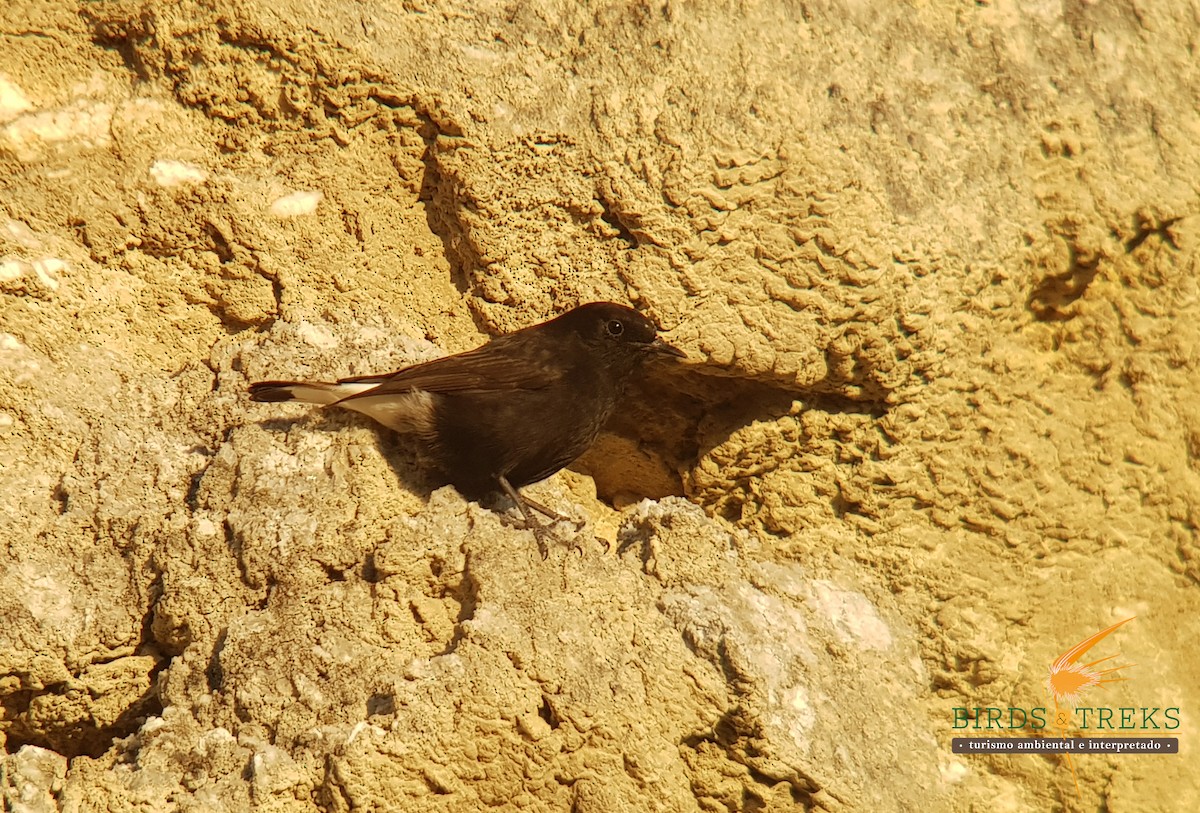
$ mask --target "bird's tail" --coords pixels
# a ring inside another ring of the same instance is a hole
[[[434,397],[431,393],[416,389],[365,396],[358,398],[351,397],[377,388],[385,377],[374,376],[334,383],[314,382],[267,381],[250,384],[249,391],[251,400],[261,402],[287,402],[294,401],[323,405],[333,405],[359,412],[400,433],[415,433],[432,438],[434,430]]]
[[[377,387],[379,382],[349,382],[341,383],[273,381],[251,383],[249,390],[251,400],[261,402],[281,402],[296,401],[324,405],[332,404],[352,395]]]

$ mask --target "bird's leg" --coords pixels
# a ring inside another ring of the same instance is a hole
[[[557,522],[568,522],[578,525],[578,521],[559,513],[539,502],[525,495],[521,495],[521,499],[526,503],[528,507],[533,509],[540,513],[547,518]]]
[[[515,502],[523,517],[526,529],[533,532],[543,559],[547,559],[549,555],[546,536],[555,541],[559,541],[550,529],[535,520],[530,510],[531,506],[551,519],[562,519],[563,518],[534,501],[525,499],[509,482],[505,476],[501,475],[496,478],[504,492]]]

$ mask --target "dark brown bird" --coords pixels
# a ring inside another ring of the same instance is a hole
[[[341,379],[337,383],[266,381],[250,385],[251,400],[263,402],[299,401],[340,407],[361,412],[396,432],[417,434],[448,481],[470,500],[501,490],[517,503],[528,527],[536,533],[543,556],[547,555],[543,527],[532,519],[530,507],[555,520],[563,517],[518,493],[521,487],[547,478],[585,453],[618,405],[628,379],[649,357],[686,355],[657,337],[656,325],[633,309],[608,301],[583,304],[552,320],[495,338],[477,349],[384,374]]]

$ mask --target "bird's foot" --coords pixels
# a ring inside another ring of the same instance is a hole
[[[539,550],[544,560],[549,557],[548,540],[565,545],[565,541],[555,534],[550,525],[543,524],[534,518],[533,511],[537,511],[553,522],[566,522],[575,526],[575,533],[570,544],[572,548],[582,553],[579,531],[586,526],[586,521],[577,520],[563,515],[536,501],[522,495],[503,476],[497,479],[504,491],[514,502],[522,515],[523,527],[533,533],[538,544]]]
[[[551,528],[539,522],[535,522],[530,525],[527,521],[526,528],[533,532],[538,545],[539,551],[543,560],[549,559],[549,541],[559,544],[563,544],[563,540],[554,533]]]

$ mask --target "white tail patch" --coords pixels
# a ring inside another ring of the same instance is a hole
[[[337,406],[359,412],[387,427],[401,433],[414,433],[431,437],[434,431],[434,396],[426,391],[415,389],[401,393],[389,393],[376,396],[366,395],[337,403]],[[337,385],[343,387],[358,387],[360,392],[377,387],[378,383],[368,384],[349,384]]]
[[[281,388],[288,391],[292,399],[312,404],[329,405],[356,394],[376,387],[379,383],[345,383],[341,384],[312,382],[297,382]]]

